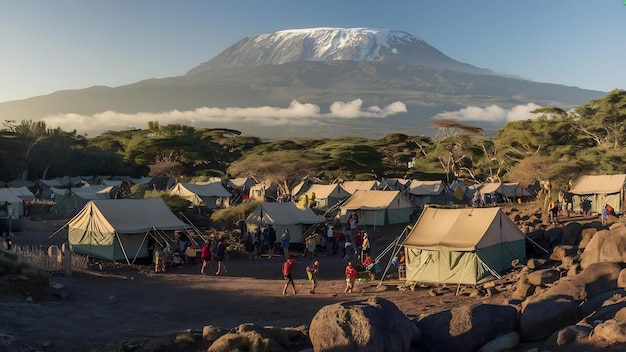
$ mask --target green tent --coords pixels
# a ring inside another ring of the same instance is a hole
[[[516,259],[523,260],[525,256],[525,236],[512,220],[497,207],[449,209],[427,207],[424,211],[404,242],[406,264],[406,281],[411,282],[465,284],[475,284],[490,277],[497,277],[512,266],[512,261]]]

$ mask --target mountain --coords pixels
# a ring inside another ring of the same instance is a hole
[[[530,103],[567,109],[604,96],[603,92],[547,83],[541,83],[495,74],[491,71],[453,60],[420,39],[404,32],[386,30],[321,28],[315,29],[282,31],[243,39],[215,57],[180,76],[160,79],[151,79],[113,88],[100,86],[59,92],[22,100],[0,103],[0,115],[5,120],[46,120],[52,128],[59,124],[66,130],[77,129],[79,133],[98,134],[106,130],[147,127],[147,121],[158,121],[162,124],[179,123],[200,127],[233,128],[249,135],[272,138],[363,136],[377,139],[389,133],[398,132],[414,135],[435,133],[432,117],[441,113],[458,111],[469,106],[490,110],[463,121],[492,131],[502,128],[506,119],[489,120],[495,109],[500,112]]]
[[[399,63],[410,64],[477,74],[493,74],[491,70],[482,69],[453,60],[421,39],[403,31],[369,29],[365,28],[314,28],[310,29],[287,30],[245,38],[210,60],[188,71],[187,76],[215,69],[233,67],[273,65],[281,65],[286,63],[307,61],[320,62],[345,61]]]

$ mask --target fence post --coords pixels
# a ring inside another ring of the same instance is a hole
[[[63,256],[62,259],[64,272],[66,277],[71,277],[72,275],[72,251],[71,244],[67,243],[63,243],[61,251]]]

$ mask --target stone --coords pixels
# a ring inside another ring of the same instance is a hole
[[[580,243],[582,236],[582,229],[583,231],[582,224],[576,222],[571,222],[564,226],[562,232],[563,236],[561,244],[566,245],[574,246]]]
[[[202,339],[206,341],[214,341],[226,333],[224,330],[219,327],[216,327],[212,325],[207,325],[209,326],[204,326],[202,332]]]
[[[520,338],[518,332],[510,332],[495,339],[490,341],[480,348],[478,352],[502,352],[509,351],[516,347],[519,343]]]
[[[579,248],[585,248],[588,244],[592,237],[599,231],[595,228],[586,228],[582,230],[581,235],[581,240],[579,244]]]
[[[558,270],[552,269],[542,269],[529,273],[528,278],[528,282],[533,285],[538,286],[554,283],[560,279],[560,274]]]
[[[535,297],[529,298],[528,303],[524,302],[520,318],[520,336],[523,341],[536,341],[544,339],[550,336],[556,331],[569,325],[574,325],[582,316],[578,306],[578,302],[571,297],[559,296],[548,296],[546,297]]]
[[[622,343],[626,343],[626,322],[619,322],[615,320],[611,319],[595,326],[592,333],[590,337],[594,341],[602,341],[608,344]]]
[[[565,257],[566,258],[568,257],[575,256],[577,253],[578,247],[573,246],[569,245],[559,245],[554,248],[550,257],[551,260],[559,261],[563,261]]]
[[[626,227],[619,227],[611,231],[605,230],[598,231],[589,242],[585,248],[581,256],[581,267],[584,269],[593,263],[600,262],[622,262],[626,261]]]

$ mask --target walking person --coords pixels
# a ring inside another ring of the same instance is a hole
[[[211,270],[213,272],[213,268],[211,264],[211,259],[210,240],[205,243],[205,244],[202,248],[201,255],[202,265],[201,270],[201,274],[206,275],[205,268],[206,270],[207,264]]]
[[[371,246],[368,235],[365,231],[363,235],[362,251],[360,259],[365,260],[366,255],[371,256]]]
[[[335,254],[334,249],[333,251],[333,246],[335,242],[334,231],[334,227],[333,225],[329,225],[326,232],[326,240],[325,244],[328,257],[329,256],[331,256]]]
[[[307,266],[306,268],[307,276],[312,286],[310,291],[309,292],[310,294],[314,294],[316,286],[318,273],[319,271],[319,261],[315,261],[312,266]]]
[[[347,266],[345,270],[346,283],[346,287],[344,291],[344,293],[352,293],[352,292],[354,288],[354,284],[358,274],[356,270],[353,266],[351,262],[348,262]]]
[[[155,267],[155,272],[157,273],[160,271],[165,272],[165,257],[162,246],[158,243],[155,247],[154,255]]]
[[[282,294],[286,296],[287,289],[290,283],[292,287],[294,296],[296,292],[295,284],[292,277],[292,270],[296,263],[296,260],[292,257],[294,256],[291,256],[287,258],[287,260],[283,263],[282,267],[282,271],[284,280],[288,280],[287,281],[284,286]]]
[[[272,258],[274,254],[274,249],[276,245],[276,232],[272,225],[270,224],[267,229],[267,234],[266,239],[268,246],[268,251],[269,259],[273,259]]]
[[[216,272],[215,274],[219,276],[221,272],[227,273],[227,270],[223,261],[227,255],[227,252],[226,245],[223,241],[223,238],[219,238],[218,243],[216,250],[216,254],[215,259],[217,262],[218,267]]]

